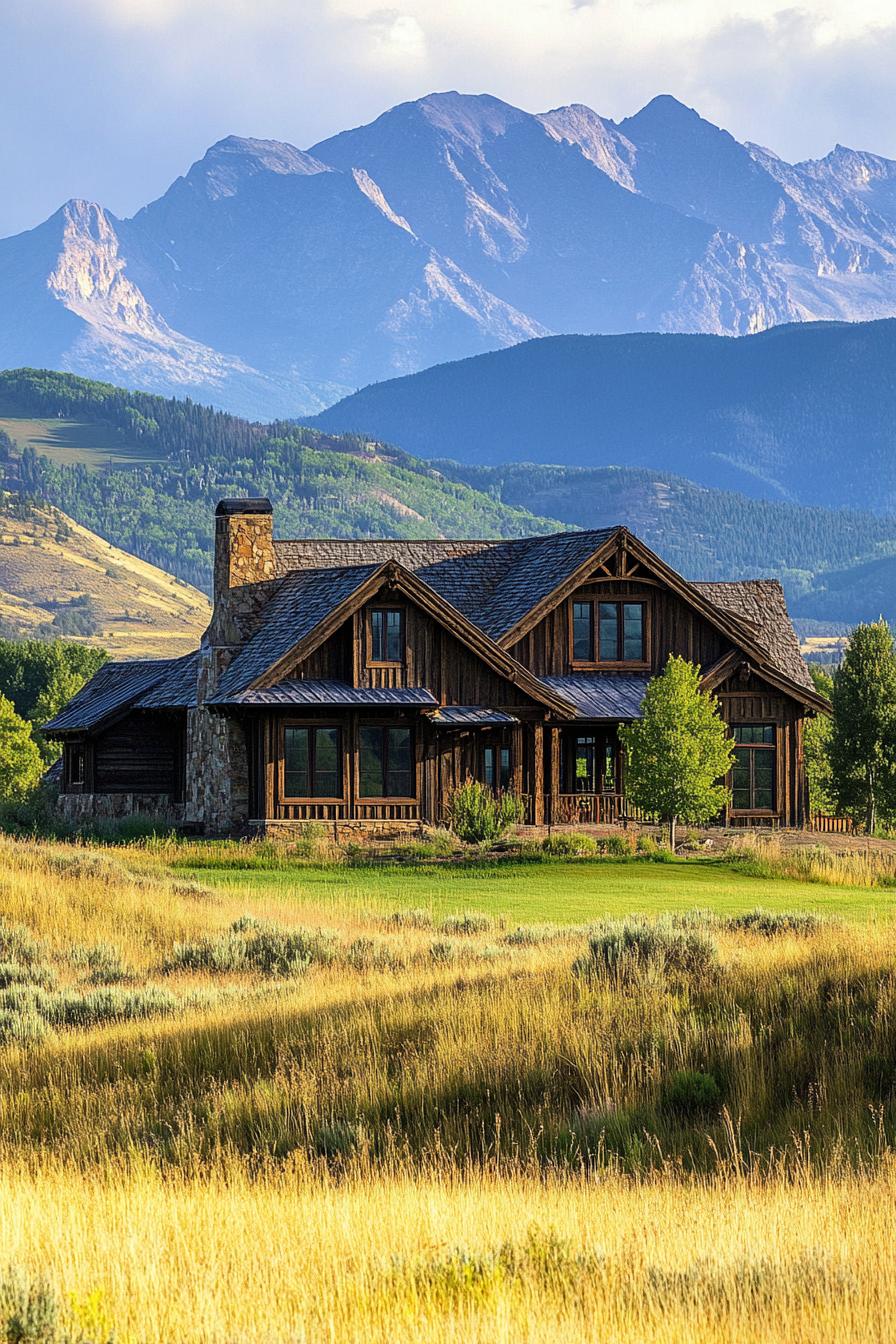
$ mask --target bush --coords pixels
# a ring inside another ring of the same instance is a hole
[[[757,908],[739,915],[730,917],[724,923],[729,930],[754,933],[768,937],[790,934],[809,936],[816,933],[825,926],[826,920],[810,912],[774,912]]]
[[[463,841],[470,844],[493,844],[513,826],[523,823],[525,816],[524,801],[512,792],[495,793],[479,781],[469,779],[449,794],[447,806],[448,822],[451,830]]]
[[[385,927],[398,930],[405,929],[431,929],[434,924],[433,916],[430,912],[420,909],[411,909],[396,911],[385,917],[382,921]]]
[[[93,985],[120,984],[133,979],[133,972],[123,963],[119,951],[107,944],[99,944],[92,947],[73,949],[72,960],[75,965],[84,966],[88,971],[88,979]]]
[[[43,1280],[31,1280],[16,1269],[9,1269],[0,1282],[0,1329],[3,1339],[12,1344],[57,1344],[60,1338],[59,1304],[51,1288]]]
[[[166,971],[187,970],[208,972],[217,974],[244,971],[254,971],[270,977],[299,975],[313,963],[329,964],[336,954],[334,936],[321,930],[287,929],[248,917],[243,917],[217,938],[206,938],[193,943],[175,945],[171,956],[162,969]]]
[[[453,943],[448,940],[434,941],[430,946],[429,951],[430,960],[438,964],[446,964],[454,960],[456,954],[456,950]]]
[[[685,1070],[676,1072],[669,1081],[665,1095],[665,1104],[673,1111],[684,1116],[690,1116],[716,1108],[721,1101],[721,1089],[714,1075],[698,1071]]]
[[[471,936],[490,931],[493,926],[493,920],[489,915],[473,912],[466,912],[461,916],[449,916],[442,920],[439,927],[441,933],[449,935]]]
[[[406,961],[394,951],[387,940],[379,938],[360,937],[356,939],[345,949],[340,958],[343,965],[357,971],[395,971],[403,969]]]
[[[633,972],[654,969],[662,973],[677,973],[700,977],[716,967],[718,959],[717,948],[709,937],[695,929],[679,929],[664,923],[651,924],[624,922],[606,926],[589,939],[589,954],[575,964],[578,973],[626,976]]]
[[[547,854],[554,856],[586,857],[595,855],[599,852],[597,839],[587,834],[574,832],[556,832],[545,838],[542,843],[542,850]]]

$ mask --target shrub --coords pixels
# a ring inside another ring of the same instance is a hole
[[[514,825],[521,824],[525,817],[524,801],[512,792],[495,793],[479,781],[469,779],[449,794],[447,806],[448,823],[452,831],[465,843],[476,844],[494,843]]]
[[[685,1070],[676,1072],[669,1081],[665,1095],[665,1102],[670,1109],[684,1116],[690,1116],[718,1107],[721,1097],[721,1090],[718,1082],[713,1075],[698,1071]]]
[[[133,973],[122,961],[121,956],[117,949],[107,944],[99,944],[92,947],[72,949],[72,960],[74,964],[86,967],[90,983],[99,985],[108,984],[119,984],[133,979]]]
[[[437,964],[445,964],[450,962],[455,958],[456,950],[453,943],[447,940],[442,940],[431,943],[429,950],[430,959]]]
[[[43,960],[45,951],[43,946],[24,925],[10,923],[0,916],[0,957],[4,961],[17,963],[26,966],[35,966]]]
[[[394,971],[403,969],[405,961],[390,945],[386,939],[361,937],[354,940],[343,952],[340,959],[345,966],[356,971]]]
[[[628,857],[635,852],[635,839],[626,835],[608,835],[600,837],[597,841],[598,849],[602,855],[617,857]]]
[[[153,986],[127,990],[110,986],[86,992],[64,991],[46,996],[39,1009],[50,1023],[57,1026],[85,1028],[106,1022],[142,1019],[147,1017],[172,1013],[178,1006],[178,1000],[169,991]]]
[[[573,832],[556,832],[545,838],[542,843],[542,849],[545,853],[555,856],[583,857],[596,855],[598,851],[598,843],[596,839],[588,834]]]
[[[217,974],[250,970],[270,977],[299,975],[313,963],[327,964],[332,961],[336,953],[334,936],[322,930],[288,929],[249,917],[243,917],[217,938],[205,938],[194,943],[176,944],[170,957],[163,967],[165,971],[186,970],[203,971]]]
[[[489,915],[474,912],[466,912],[460,916],[449,916],[442,920],[439,926],[440,932],[449,935],[471,936],[490,931],[493,926],[493,920]]]
[[[826,920],[810,912],[775,912],[757,908],[739,915],[730,917],[725,921],[727,928],[733,931],[743,931],[771,937],[789,934],[808,936],[816,933],[825,926]]]
[[[52,968],[36,964],[24,966],[17,962],[1,962],[0,967],[0,990],[19,985],[33,985],[46,989],[53,988],[56,982],[56,978]]]
[[[391,929],[431,929],[434,924],[433,916],[430,912],[420,909],[405,910],[395,911],[383,919],[384,926]]]
[[[42,1280],[31,1280],[16,1269],[9,1269],[0,1282],[0,1327],[2,1338],[12,1344],[56,1344],[60,1339],[59,1305],[51,1288]]]
[[[664,973],[678,973],[695,976],[704,975],[716,966],[718,958],[716,945],[708,936],[694,929],[677,929],[670,924],[624,922],[607,926],[590,937],[588,956],[575,963],[578,973],[626,976],[633,972],[654,969]]]

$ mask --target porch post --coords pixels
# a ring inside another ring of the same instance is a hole
[[[556,825],[560,812],[560,729],[552,725],[549,729],[550,745],[550,805],[549,822]]]
[[[545,809],[544,804],[544,742],[543,727],[541,723],[535,723],[533,727],[533,735],[534,767],[532,776],[533,784],[533,795],[532,818],[533,824],[538,825],[544,824]]]

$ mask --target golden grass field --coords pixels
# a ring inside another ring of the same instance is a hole
[[[210,617],[210,604],[204,594],[152,565],[122,551],[52,507],[37,507],[26,521],[7,516],[0,518],[0,622],[18,637],[32,637],[39,627],[51,621],[59,604],[87,594],[93,601],[99,624],[96,635],[73,639],[107,649],[113,658],[176,656],[195,649]]]
[[[890,921],[832,915],[868,875],[850,858],[814,884],[825,919],[749,917],[728,902],[715,914],[710,883],[699,886],[705,911],[620,925],[600,918],[601,859],[581,864],[579,881],[597,893],[589,924],[519,923],[505,912],[497,884],[475,913],[444,915],[437,903],[397,908],[384,872],[355,870],[363,889],[323,894],[312,867],[293,861],[289,888],[264,886],[236,846],[205,850],[210,860],[231,862],[227,883],[200,878],[202,844],[104,847],[0,839],[0,1337],[40,1344],[327,1341],[648,1341],[652,1343],[888,1341],[896,1305],[893,1246],[896,1216],[896,933]],[[573,864],[516,865],[516,882],[556,873],[558,915]],[[772,907],[780,852],[747,857],[766,885]],[[631,860],[647,893],[669,866]],[[726,892],[738,882],[736,859],[717,879]]]

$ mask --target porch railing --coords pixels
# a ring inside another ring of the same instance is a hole
[[[625,818],[625,802],[624,795],[616,793],[577,793],[558,795],[558,814],[553,820],[555,824],[576,824],[581,825],[616,824]]]

